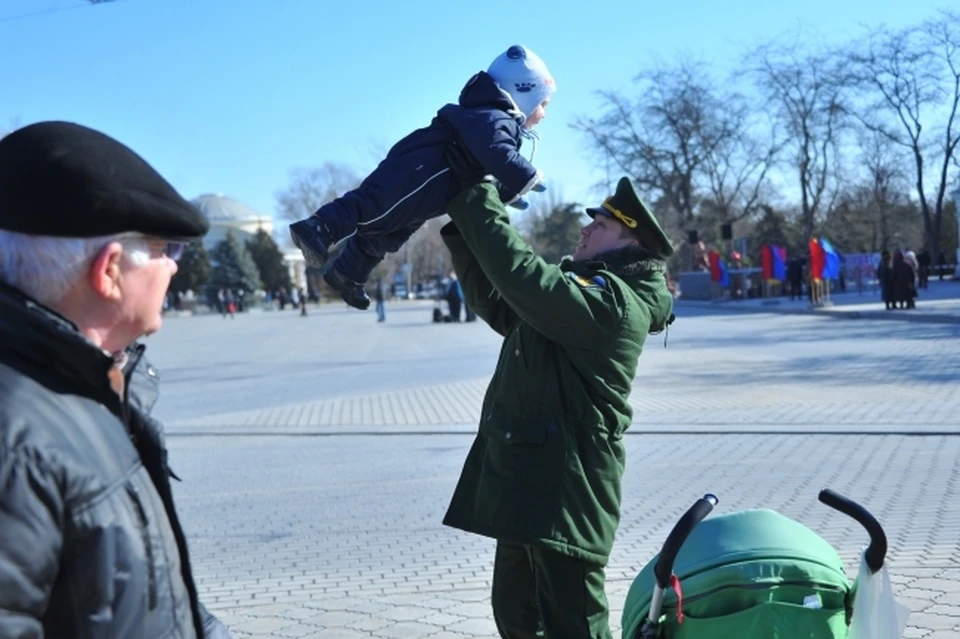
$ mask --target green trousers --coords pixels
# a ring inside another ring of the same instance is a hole
[[[498,540],[495,560],[492,593],[493,616],[502,639],[612,639],[609,623],[608,605],[604,589],[605,576],[603,567],[568,556],[538,545],[525,545]]]

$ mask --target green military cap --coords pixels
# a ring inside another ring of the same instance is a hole
[[[586,213],[592,218],[598,214],[617,220],[632,230],[644,247],[663,258],[668,258],[674,254],[674,248],[669,239],[662,229],[657,219],[637,194],[632,183],[626,176],[619,180],[615,194],[609,197],[598,207],[587,208]]]

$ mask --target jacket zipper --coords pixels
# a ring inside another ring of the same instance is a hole
[[[157,605],[157,591],[153,552],[149,536],[149,522],[135,486],[127,483],[127,491],[135,505],[141,522],[141,537],[144,545],[148,567],[148,604],[149,610],[154,610]]]

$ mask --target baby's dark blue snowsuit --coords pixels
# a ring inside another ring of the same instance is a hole
[[[502,200],[507,202],[526,193],[541,180],[541,176],[531,163],[520,155],[522,117],[509,97],[486,72],[478,72],[463,88],[457,104],[448,104],[440,110],[429,126],[415,131],[397,143],[374,171],[355,189],[319,208],[314,215],[320,218],[327,240],[332,244],[346,238],[344,249],[330,267],[354,282],[363,283],[386,253],[396,252],[425,221],[443,214],[449,201],[458,194],[456,181],[444,156],[448,147],[454,142],[465,149],[484,170],[498,181]]]

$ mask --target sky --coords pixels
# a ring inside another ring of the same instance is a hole
[[[122,0],[91,6],[83,0],[0,0],[0,130],[44,120],[68,120],[101,130],[133,148],[164,175],[186,198],[220,192],[274,217],[277,192],[289,184],[291,170],[337,162],[364,176],[395,141],[429,122],[440,107],[456,100],[465,81],[513,43],[524,44],[543,58],[557,82],[557,91],[541,126],[535,165],[545,173],[548,187],[564,200],[590,204],[604,197],[605,167],[591,153],[587,139],[569,125],[579,117],[597,117],[601,111],[600,89],[630,95],[636,73],[657,61],[704,60],[719,74],[730,73],[750,49],[779,34],[816,33],[827,43],[843,43],[862,33],[863,25],[900,27],[919,22],[956,0],[806,0],[787,4],[762,0],[686,0],[678,3],[635,0],[533,2],[445,0]]]

